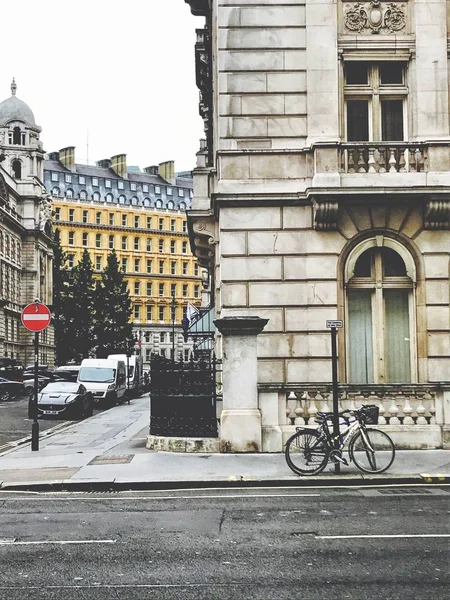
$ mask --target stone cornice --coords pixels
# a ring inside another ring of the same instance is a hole
[[[214,324],[222,335],[228,336],[232,335],[236,336],[253,335],[255,336],[262,332],[262,331],[267,324],[269,320],[255,316],[244,316],[240,317],[229,316],[214,320]]]
[[[209,3],[209,0],[184,0],[190,6],[191,12],[194,16],[203,16],[207,17],[210,14],[211,10]]]

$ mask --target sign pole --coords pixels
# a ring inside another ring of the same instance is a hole
[[[51,314],[50,309],[36,298],[34,302],[25,306],[21,314],[21,320],[24,327],[29,331],[34,332],[34,351],[35,355],[34,374],[34,396],[32,404],[33,410],[33,417],[31,443],[31,451],[39,451],[39,434],[38,411],[38,386],[39,380],[38,376],[39,366],[39,332],[47,328],[51,321]]]
[[[331,329],[331,334],[332,381],[333,411],[333,437],[335,450],[339,450],[339,440],[340,436],[339,421],[338,385],[338,366],[337,343],[337,329],[343,327],[343,320],[326,320],[326,327]],[[340,464],[337,460],[335,463],[335,474],[340,474]]]
[[[35,332],[34,341],[35,360],[34,369],[34,390],[33,413],[32,435],[31,442],[31,451],[39,451],[39,432],[38,411],[38,382],[39,360],[39,332],[37,331]]]
[[[331,327],[331,339],[332,361],[332,384],[333,406],[333,437],[335,444],[335,448],[339,450],[339,436],[340,438],[339,421],[338,386],[338,373],[337,350],[337,327]],[[335,462],[335,474],[340,474],[340,462]]]

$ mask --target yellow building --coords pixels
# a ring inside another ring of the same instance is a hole
[[[190,207],[192,195],[192,178],[174,176],[172,163],[147,168],[142,172],[136,168],[123,170],[124,155],[120,155],[121,165],[116,161],[100,161],[96,167],[75,164],[73,160],[66,161],[67,151],[75,152],[70,148],[51,155],[45,164],[45,184],[52,197],[54,216],[54,228],[61,231],[61,243],[68,256],[68,267],[76,266],[85,248],[89,251],[95,272],[99,275],[106,265],[107,256],[114,248],[124,272],[132,302],[134,331],[147,368],[151,351],[170,356],[174,348],[176,358],[188,358],[193,342],[184,342],[180,324],[188,302],[201,305],[201,273],[195,257],[191,254],[186,224],[185,209]],[[172,320],[172,298],[174,298],[174,320]],[[160,172],[164,173],[168,179],[161,177]]]

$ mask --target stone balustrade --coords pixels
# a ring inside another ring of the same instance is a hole
[[[417,173],[427,171],[427,154],[425,146],[414,143],[385,142],[383,143],[353,143],[341,144],[340,149],[340,171],[343,173],[353,174],[362,173]]]
[[[450,416],[450,388],[436,384],[382,384],[359,385],[341,384],[339,388],[339,411],[359,408],[363,405],[374,404],[380,407],[378,426],[385,430],[393,439],[398,449],[411,449],[447,447]],[[300,426],[317,427],[315,420],[318,411],[331,412],[333,408],[332,387],[328,383],[288,384],[283,385],[259,384],[259,403],[262,415],[263,443],[263,452],[281,452],[289,436]]]
[[[379,424],[391,426],[405,425],[431,425],[436,424],[436,390],[431,386],[388,386],[384,385],[354,386],[340,386],[339,393],[339,411],[347,409],[353,410],[367,404],[374,404],[380,407]],[[330,386],[308,386],[303,389],[294,389],[286,394],[286,424],[297,425],[315,425],[314,419],[318,411],[327,412],[333,410],[332,391]]]

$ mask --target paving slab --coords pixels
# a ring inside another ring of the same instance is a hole
[[[29,444],[0,453],[0,479],[3,489],[42,489],[46,484],[52,489],[78,489],[122,487],[149,488],[239,485],[301,485],[372,484],[407,482],[445,483],[450,480],[450,451],[441,450],[397,451],[395,460],[388,473],[380,475],[363,474],[353,465],[341,467],[341,475],[334,475],[334,465],[330,464],[322,474],[314,477],[298,477],[288,468],[283,454],[249,454],[175,453],[149,450],[145,447],[149,424],[148,395],[126,404],[101,412],[86,420],[75,423],[41,438],[39,452],[32,452]]]

